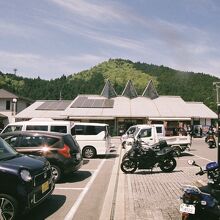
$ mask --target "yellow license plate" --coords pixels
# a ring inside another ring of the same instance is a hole
[[[49,189],[49,184],[47,180],[46,182],[42,184],[41,188],[42,192],[43,193]]]

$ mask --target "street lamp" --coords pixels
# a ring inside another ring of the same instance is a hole
[[[17,99],[15,98],[13,98],[12,102],[13,104],[13,108],[12,106],[13,111],[13,115],[15,118],[16,112],[16,107]]]

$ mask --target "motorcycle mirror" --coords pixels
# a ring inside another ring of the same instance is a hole
[[[190,165],[194,165],[195,163],[195,161],[193,160],[188,160],[188,164]]]

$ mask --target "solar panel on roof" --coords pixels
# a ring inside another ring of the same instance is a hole
[[[106,99],[104,102],[103,108],[113,108],[114,102],[114,100],[112,100]]]
[[[78,97],[74,102],[71,107],[72,108],[82,107],[83,103],[89,98],[85,97]]]
[[[72,101],[62,100],[60,101],[49,101],[45,102],[39,106],[36,110],[65,110],[71,102]]]
[[[81,107],[84,108],[91,108],[93,106],[94,100],[95,99],[87,99],[83,104]]]
[[[78,97],[71,106],[71,108],[113,108],[114,102],[114,100],[104,99],[96,99],[92,98],[90,99],[87,97]]]
[[[105,99],[96,99],[94,102],[92,107],[95,108],[101,108],[103,106],[104,100]]]

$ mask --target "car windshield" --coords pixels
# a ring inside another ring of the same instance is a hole
[[[0,139],[0,160],[4,160],[18,155],[18,153],[5,141],[1,138]]]

